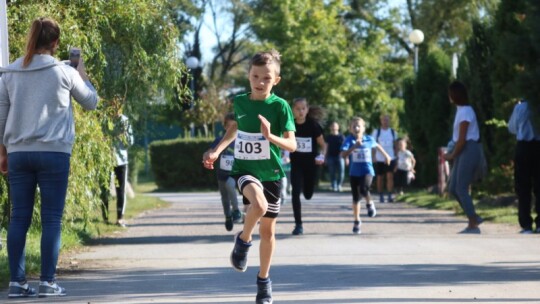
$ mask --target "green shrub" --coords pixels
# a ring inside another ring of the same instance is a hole
[[[217,182],[214,171],[205,169],[201,164],[203,154],[212,143],[211,139],[203,138],[205,139],[181,139],[158,141],[151,142],[150,149],[151,167],[157,186],[162,189],[217,188]]]

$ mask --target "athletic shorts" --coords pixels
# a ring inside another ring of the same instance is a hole
[[[370,189],[373,178],[373,176],[369,174],[360,177],[354,176],[350,176],[351,192],[352,190],[353,202],[354,204],[358,204],[361,198],[360,199],[360,194],[365,197],[370,194]]]
[[[377,176],[382,176],[389,172],[394,172],[394,170],[397,164],[397,160],[395,158],[394,161],[393,159],[389,165],[388,165],[384,162],[375,162],[374,165],[375,172]]]
[[[231,176],[236,180],[237,186],[241,194],[244,187],[249,184],[253,183],[260,187],[263,191],[268,204],[267,212],[262,216],[269,218],[276,218],[279,214],[281,203],[281,190],[282,186],[281,179],[276,181],[266,181],[262,182],[258,180],[258,179],[251,175],[236,175]],[[243,195],[243,201],[244,205],[249,205],[250,203],[248,199]]]

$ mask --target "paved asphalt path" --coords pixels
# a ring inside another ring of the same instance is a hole
[[[290,202],[284,205],[277,225],[277,246],[271,271],[274,291],[274,303],[318,303],[322,304],[351,303],[540,303],[540,235],[519,235],[516,226],[483,223],[481,235],[466,235],[456,233],[466,226],[466,220],[449,212],[428,210],[409,206],[403,203],[377,204],[379,214],[374,218],[367,218],[364,207],[362,211],[363,224],[361,235],[353,235],[349,193],[316,193],[311,201],[304,201],[303,207],[305,235],[292,237],[293,221]],[[0,294],[0,303],[254,303],[258,265],[258,241],[256,237],[250,253],[250,266],[245,273],[236,272],[230,267],[229,256],[233,243],[233,234],[242,229],[241,225],[236,225],[231,233],[224,229],[221,204],[217,193],[161,193],[152,194],[172,203],[171,208],[149,211],[129,221],[127,230],[101,240],[81,252],[62,258],[59,281],[68,290],[68,296],[54,299],[8,300],[5,289]]]

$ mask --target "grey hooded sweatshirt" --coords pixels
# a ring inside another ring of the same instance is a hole
[[[49,55],[35,54],[29,66],[22,68],[23,57],[4,68],[0,68],[0,139],[0,143],[7,147],[7,153],[18,152],[61,152],[71,154],[75,136],[75,129],[71,99],[72,96],[84,109],[91,110],[96,108],[98,100],[97,93],[89,81],[83,81],[77,70]]]

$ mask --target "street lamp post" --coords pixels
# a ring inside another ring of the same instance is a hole
[[[194,69],[198,68],[199,66],[199,60],[198,58],[194,56],[190,56],[186,61],[186,65],[188,69],[189,69],[191,73],[190,88],[193,99],[195,99],[195,90],[196,92],[195,83],[195,78]],[[191,137],[195,137],[195,127],[194,123],[190,123],[190,132]],[[193,103],[191,101],[189,108],[191,108]]]
[[[186,59],[186,65],[191,72],[192,75],[190,83],[190,88],[194,97],[195,94],[195,84],[194,80],[195,76],[193,70],[199,67],[199,60],[197,57],[193,56],[190,57]]]
[[[422,43],[424,39],[424,35],[422,31],[418,29],[414,29],[409,35],[409,39],[414,45],[414,67],[415,75],[418,71],[418,45]]]

